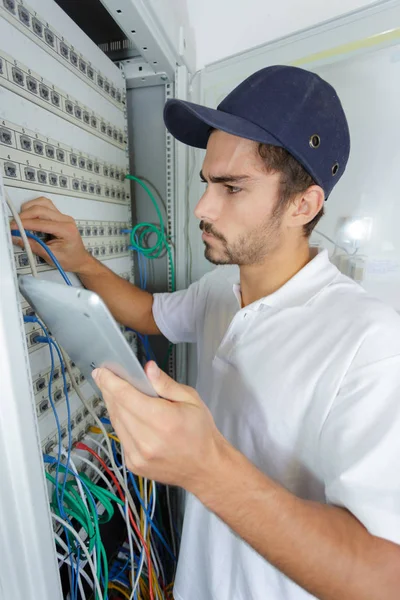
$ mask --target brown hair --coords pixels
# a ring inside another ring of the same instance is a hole
[[[276,208],[282,210],[287,207],[296,195],[305,191],[311,186],[316,184],[312,177],[304,168],[285,148],[259,143],[258,148],[258,153],[264,162],[267,172],[277,172],[281,173],[281,192],[279,202]],[[320,210],[311,221],[303,226],[303,235],[308,238],[319,221],[324,214],[324,206]]]

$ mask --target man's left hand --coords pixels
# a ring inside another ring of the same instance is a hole
[[[210,412],[197,393],[193,388],[176,382],[158,368],[155,362],[150,361],[145,368],[146,373],[159,398],[150,397],[140,392],[134,387],[105,368],[97,369],[93,372],[93,376],[102,393],[109,412],[109,416],[123,446],[127,467],[135,474],[167,484],[180,486],[193,493],[198,492],[207,481],[208,475],[218,462],[219,451],[227,442],[217,428]]]

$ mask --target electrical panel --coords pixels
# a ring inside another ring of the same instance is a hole
[[[60,211],[75,218],[85,245],[91,253],[127,279],[132,280],[133,274],[128,231],[131,226],[130,184],[124,177],[128,171],[128,158],[125,81],[123,74],[65,15],[52,1],[37,2],[32,5],[12,0],[5,0],[0,3],[0,79],[1,101],[0,140],[0,169],[7,192],[18,210],[23,202],[39,196],[48,196]],[[54,421],[47,394],[49,354],[46,344],[35,344],[35,338],[40,334],[38,325],[27,323],[25,329],[42,443],[48,450]],[[74,438],[81,436],[90,423],[90,417],[81,414],[79,402],[74,403],[74,395],[71,389],[71,402]],[[57,370],[53,377],[58,377],[53,386],[55,401],[61,414],[65,403],[61,375]],[[17,247],[14,251],[15,265],[18,273],[30,273],[27,254]],[[42,276],[58,280],[60,275],[42,259],[36,256],[38,270]],[[94,392],[80,374],[76,373],[77,381],[89,398]],[[136,347],[132,332],[126,332],[127,340]],[[24,314],[29,314],[30,308],[23,301],[21,305]]]
[[[43,196],[48,197],[61,212],[74,217],[87,250],[126,280],[134,282],[133,261],[129,233],[132,227],[130,182],[124,177],[129,171],[128,139],[125,78],[123,72],[106,57],[52,0],[33,0],[29,3],[15,0],[0,0],[0,183],[18,212],[24,202]],[[42,453],[56,459],[59,443],[65,448],[83,440],[90,445],[87,436],[94,424],[93,417],[74,391],[72,383],[78,386],[86,401],[100,418],[106,415],[104,403],[71,360],[64,385],[61,363],[56,357],[52,367],[48,344],[43,342],[43,331],[37,322],[22,322],[35,314],[32,309],[20,295],[19,305],[27,362],[19,367],[30,380],[33,413],[37,421],[37,430]],[[9,246],[9,256],[2,256],[2,261],[12,258],[14,275],[31,273],[26,250]],[[91,467],[92,455],[81,451],[82,460],[76,459],[77,468],[94,482],[99,480],[99,473]],[[62,282],[60,273],[36,255],[37,270],[41,278]],[[121,325],[121,330],[133,350],[137,351],[136,335]],[[46,471],[54,477],[55,464],[45,464]],[[50,500],[55,487],[47,481],[47,490]],[[61,524],[54,522],[54,532],[62,533]],[[52,404],[56,408],[59,430],[56,426]],[[81,285],[76,276],[70,275],[74,285]],[[97,448],[100,458],[106,455]],[[10,211],[6,218],[11,221]]]

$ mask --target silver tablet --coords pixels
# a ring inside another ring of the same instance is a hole
[[[150,396],[157,396],[140,363],[121,332],[119,327],[101,298],[96,294],[82,288],[73,287],[28,276],[18,276],[20,292],[29,303],[57,341],[67,353],[98,393],[99,390],[90,374],[95,367],[105,367],[133,385],[137,389]]]

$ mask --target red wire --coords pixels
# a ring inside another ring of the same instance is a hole
[[[82,442],[78,442],[75,446],[77,448],[88,452],[94,456],[111,478],[117,490],[121,500],[125,501],[125,496],[116,477],[108,467],[102,458],[91,448]],[[130,507],[128,507],[129,518],[132,526],[143,545],[146,554],[148,565],[149,590],[150,600],[154,600],[152,581],[152,565],[149,551],[145,541],[140,532],[133,517]]]

